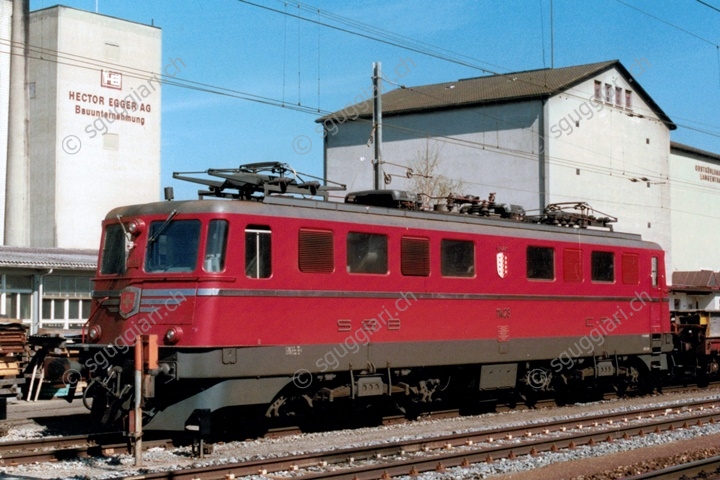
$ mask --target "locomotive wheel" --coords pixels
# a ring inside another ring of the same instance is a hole
[[[106,431],[122,427],[121,421],[126,414],[130,399],[122,400],[109,395],[99,387],[96,387],[96,391],[91,394],[92,402],[90,413],[92,425],[92,429],[96,431]]]
[[[699,388],[706,388],[709,384],[709,380],[707,372],[708,370],[708,363],[702,359],[698,358],[697,362],[696,371],[696,383]]]
[[[313,404],[312,399],[308,394],[290,386],[279,393],[268,407],[265,413],[265,417],[271,421],[277,421],[281,422],[292,418],[296,422],[306,418],[313,412]]]
[[[638,396],[643,396],[652,393],[654,387],[651,374],[645,364],[640,361],[636,361],[628,367],[630,375],[627,381],[627,393]]]
[[[522,388],[518,395],[523,401],[527,408],[534,408],[538,401],[539,397],[538,392],[530,388]]]

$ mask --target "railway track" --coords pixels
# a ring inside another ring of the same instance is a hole
[[[381,447],[376,446],[363,449],[345,449],[323,454],[284,458],[274,462],[256,462],[220,467],[225,472],[238,470],[235,476],[306,468],[315,468],[319,465],[335,467],[362,461],[376,461],[419,452],[437,454],[464,453],[459,450],[469,447],[476,451],[478,443],[494,443],[493,449],[454,461],[446,459],[433,464],[432,468],[448,468],[453,465],[477,461],[477,455],[485,455],[480,459],[509,457],[532,453],[536,453],[550,449],[558,449],[619,438],[617,432],[626,424],[638,422],[637,416],[666,418],[670,415],[678,415],[677,409],[652,407],[609,416],[605,414],[582,417],[582,426],[577,419],[568,422],[558,421],[534,425],[523,428],[500,428],[473,433],[452,435],[394,444]],[[77,435],[10,442],[0,442],[0,466],[14,466],[38,462],[48,462],[96,456],[108,456],[131,453],[131,445],[121,434]],[[524,448],[516,447],[509,450],[499,447],[508,440],[527,441],[551,434],[566,436],[571,432],[577,430],[584,434],[595,428],[604,427],[605,431],[592,437],[582,436],[572,440],[554,441],[548,445],[539,444]],[[716,422],[720,413],[720,406],[708,401],[695,401],[683,407],[696,413],[709,416],[656,427],[661,431],[701,422]],[[423,416],[422,419],[439,419],[459,416],[458,410],[446,410]],[[168,439],[155,440],[144,439],[144,448],[160,447],[167,448],[173,445]],[[289,428],[285,430],[268,432],[268,438],[302,433],[297,428]],[[627,436],[642,435],[656,430],[645,426],[642,431],[638,430],[625,432]],[[387,425],[404,422],[399,418],[391,417],[382,422]],[[152,478],[170,478],[161,474],[152,474]],[[211,472],[209,477],[199,476],[187,478],[215,478]],[[413,464],[415,469],[423,469],[427,466]],[[175,471],[172,478],[184,478],[176,476],[183,473]],[[408,465],[396,467],[401,470]],[[414,459],[405,459],[412,463]]]
[[[118,433],[110,433],[106,434],[79,435],[6,442],[0,442],[0,466],[14,466],[38,462],[50,462],[78,458],[85,458],[93,456],[104,456],[131,453],[133,447]],[[143,449],[155,447],[166,447],[172,444],[170,440],[143,440]]]
[[[715,456],[705,459],[695,461],[660,469],[626,478],[626,480],[647,480],[651,479],[658,480],[671,480],[682,479],[687,480],[700,479],[707,480],[720,479],[720,456]]]
[[[331,478],[336,479],[380,479],[403,475],[415,475],[428,471],[441,471],[453,467],[468,467],[477,463],[574,448],[636,437],[720,421],[720,402],[691,402],[680,408],[651,408],[615,414],[584,415],[582,419],[558,420],[517,427],[508,427],[396,442],[385,445],[347,448],[326,452],[296,455],[279,458],[167,472],[145,473],[143,479],[209,479],[241,477],[247,475],[271,475],[286,471],[294,472],[293,476],[309,479]]]

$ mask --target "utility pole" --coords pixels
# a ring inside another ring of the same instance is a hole
[[[374,148],[374,189],[379,190],[383,189],[384,182],[382,166],[382,114],[381,91],[381,63],[376,61],[373,65],[373,130],[374,134],[373,138]]]

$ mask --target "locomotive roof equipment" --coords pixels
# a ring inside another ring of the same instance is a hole
[[[329,191],[344,190],[346,186],[338,183],[334,186],[321,185],[317,177],[296,171],[286,163],[276,162],[262,162],[242,165],[237,168],[225,169],[209,169],[204,171],[184,172],[173,172],[173,178],[208,186],[209,190],[198,190],[199,197],[209,196],[238,199],[259,199],[262,197],[252,195],[259,194],[266,196],[275,193],[320,196],[326,201]],[[188,176],[202,174],[222,179],[222,181]],[[306,182],[301,176],[317,179]],[[237,190],[237,193],[228,193],[224,190]]]

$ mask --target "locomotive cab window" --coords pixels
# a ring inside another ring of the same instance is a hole
[[[658,257],[652,257],[651,260],[651,280],[653,288],[658,286]]]
[[[228,222],[225,220],[211,220],[208,229],[208,234],[203,265],[203,269],[208,273],[220,272],[224,270],[228,230]]]
[[[593,251],[591,254],[591,280],[599,282],[614,282],[615,278],[614,265],[614,253],[612,252]]]
[[[268,278],[272,275],[271,264],[271,231],[268,226],[248,225],[245,231],[245,271],[248,278]]]
[[[121,224],[117,223],[106,226],[104,235],[100,274],[124,274],[126,267],[126,254],[127,250],[125,246],[125,235]]]
[[[443,239],[441,242],[441,274],[445,277],[475,277],[475,264],[474,243],[471,241],[453,240]]]
[[[171,221],[163,220],[154,222],[150,225],[145,265],[147,273],[183,273],[195,271],[197,261],[201,224],[199,220],[175,220]]]
[[[350,232],[347,237],[347,271],[350,273],[361,273],[384,274],[388,272],[388,240],[386,235]]]
[[[554,249],[549,247],[543,247],[529,246],[527,249],[527,257],[526,261],[527,273],[527,279],[554,280],[555,276],[554,253]]]

